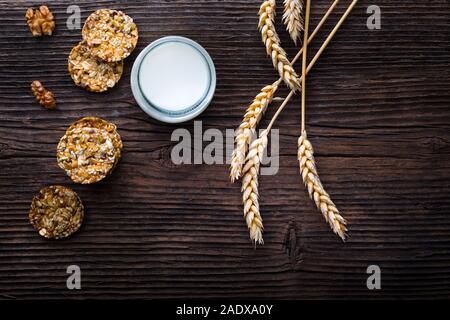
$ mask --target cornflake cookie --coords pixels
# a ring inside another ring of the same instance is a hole
[[[138,37],[138,32],[137,27],[132,18],[120,11],[106,9],[102,9],[94,12],[88,17],[82,30],[82,34],[83,38],[87,43],[93,55],[103,60],[110,62],[114,62],[122,60],[130,55],[137,45]]]
[[[30,222],[39,233],[43,237],[51,239],[59,239],[67,237],[71,235],[79,229],[82,223],[84,215],[84,208],[80,199],[76,193],[69,188],[61,186],[52,186],[41,189],[39,194],[33,198],[29,215]]]
[[[103,92],[115,86],[115,85],[120,79],[123,72],[123,61],[115,62],[106,62],[98,59],[92,55],[84,40],[72,49],[72,50],[69,56],[68,63],[68,70],[75,84],[90,91],[97,92]]]
[[[88,184],[94,183],[103,179],[112,172],[121,157],[122,143],[121,137],[117,132],[115,125],[99,118],[93,117],[87,117],[79,120],[72,124],[67,130],[65,135],[61,138],[57,148],[57,159],[59,167],[65,170],[68,175],[75,183]]]

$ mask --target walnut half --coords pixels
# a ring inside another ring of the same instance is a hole
[[[44,108],[49,109],[55,109],[56,107],[56,101],[52,92],[46,89],[39,81],[35,80],[36,81],[33,81],[31,85],[31,89],[36,99]]]
[[[47,6],[44,5],[39,8],[40,9],[34,10],[31,8],[28,9],[25,16],[26,20],[31,32],[32,32],[33,36],[52,35],[53,29],[54,31],[55,25],[54,18],[52,13]]]

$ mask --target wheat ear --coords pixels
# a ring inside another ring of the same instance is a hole
[[[243,172],[242,186],[244,210],[244,215],[250,234],[250,238],[254,243],[263,244],[263,236],[262,238],[263,226],[262,219],[260,214],[259,205],[258,178],[260,168],[260,164],[266,147],[268,142],[267,133],[266,130],[260,133],[259,138],[253,141],[250,147],[249,152],[246,158],[246,163]]]
[[[230,176],[232,182],[239,179],[242,171],[249,145],[251,144],[253,135],[255,134],[256,127],[270,103],[272,102],[274,94],[278,87],[280,81],[276,81],[271,85],[265,86],[255,98],[252,104],[248,107],[240,126],[236,131],[235,138],[235,142],[236,146],[232,154]]]
[[[250,231],[250,237],[255,243],[263,244],[263,239],[262,235],[263,229],[262,219],[260,214],[258,184],[258,177],[262,158],[268,142],[268,135],[274,123],[276,118],[292,97],[295,91],[291,91],[289,95],[285,99],[266,129],[261,132],[259,138],[253,141],[250,147],[249,152],[246,158],[246,163],[243,169],[242,187],[244,208],[244,216]]]
[[[290,36],[296,45],[298,40],[300,38],[301,32],[303,29],[304,21],[302,13],[303,9],[303,0],[284,0],[284,6],[283,21]]]
[[[280,40],[275,28],[274,20],[276,9],[276,4],[275,0],[265,0],[260,8],[259,15],[259,28],[261,32],[263,41],[266,47],[267,54],[271,57],[274,66],[283,80],[291,90],[300,90],[300,83],[299,78],[292,66],[286,55],[286,52],[282,49]]]
[[[317,172],[313,148],[311,143],[307,138],[306,131],[303,131],[298,141],[298,158],[300,166],[300,171],[304,182],[307,187],[309,195],[323,215],[325,219],[329,224],[331,228],[342,240],[346,240],[346,222],[333,202],[328,194],[323,187]]]
[[[317,172],[312,146],[306,135],[305,126],[306,94],[306,84],[308,43],[307,43],[309,28],[310,6],[312,0],[306,0],[306,10],[305,17],[304,34],[302,70],[302,87],[301,112],[301,135],[298,141],[298,157],[301,175],[304,182],[307,187],[309,195],[315,202],[317,207],[322,213],[326,220],[330,225],[333,231],[345,241],[346,224],[345,220],[340,214],[338,210],[323,187]]]

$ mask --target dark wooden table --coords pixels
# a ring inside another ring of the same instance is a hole
[[[25,9],[41,2],[0,0],[0,297],[8,299],[31,298],[333,298],[449,298],[450,294],[450,6],[449,0],[361,0],[309,76],[307,131],[315,147],[322,181],[349,222],[351,238],[345,245],[333,235],[309,199],[299,177],[296,156],[296,141],[299,134],[299,98],[292,101],[275,126],[280,129],[280,169],[278,175],[261,177],[261,209],[265,224],[265,245],[253,248],[242,218],[240,185],[229,183],[227,165],[174,165],[170,157],[172,132],[179,127],[193,131],[193,121],[178,125],[167,125],[151,119],[134,102],[129,83],[131,66],[138,53],[151,41],[166,35],[182,35],[196,40],[209,51],[216,65],[218,79],[216,95],[210,107],[197,120],[203,121],[203,129],[216,128],[222,131],[237,127],[248,104],[262,87],[278,79],[263,49],[256,26],[259,0],[98,1],[76,1],[82,11],[82,23],[93,10],[104,7],[121,9],[134,18],[140,30],[138,49],[126,60],[124,76],[117,86],[106,94],[89,93],[75,86],[66,70],[68,52],[81,39],[80,30],[68,30],[66,9],[73,1],[48,1],[55,15],[57,26],[54,36],[37,39],[32,37],[24,20]],[[117,124],[124,143],[124,154],[119,166],[112,176],[99,184],[88,186],[74,185],[56,163],[55,148],[68,125],[83,116],[100,116]],[[72,187],[82,198],[86,207],[86,219],[80,231],[71,238],[60,241],[48,241],[40,237],[28,222],[28,211],[31,200],[42,186],[60,184]],[[58,101],[58,111],[46,111],[35,102],[29,87],[36,78],[54,91]],[[66,267],[74,263],[82,269],[82,290],[67,290],[66,285]],[[382,290],[369,291],[366,286],[366,268],[373,263],[381,267]],[[381,7],[383,28],[375,31],[366,29],[367,7],[373,3]],[[316,51],[350,1],[344,0],[312,45],[311,54]],[[332,0],[315,0],[312,7],[312,26],[316,25]],[[279,23],[282,42],[291,57],[297,52]],[[278,94],[282,98],[288,93],[284,87]]]

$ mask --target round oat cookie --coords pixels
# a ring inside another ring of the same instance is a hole
[[[72,49],[72,50],[69,56],[68,63],[68,70],[72,78],[76,85],[85,88],[90,91],[97,92],[103,92],[115,86],[115,85],[121,78],[123,71],[123,61],[115,62],[106,62],[98,59],[92,55],[84,40]]]
[[[82,34],[83,38],[87,43],[93,55],[103,60],[110,62],[120,61],[128,57],[135,48],[138,40],[138,32],[137,27],[132,18],[120,11],[105,9],[100,9],[91,14],[87,19],[82,30]]]
[[[74,123],[67,129],[66,133],[60,140],[57,149],[57,159],[59,167],[65,170],[68,175],[75,183],[88,184],[94,183],[103,179],[112,172],[121,157],[122,143],[121,137],[117,132],[115,125],[99,118],[93,117],[87,117],[79,120]]]
[[[67,237],[71,235],[79,229],[82,223],[84,215],[84,208],[80,199],[76,193],[69,188],[61,186],[51,186],[40,189],[40,193],[33,198],[29,215],[30,222],[39,233],[43,237],[51,239],[59,239]]]

